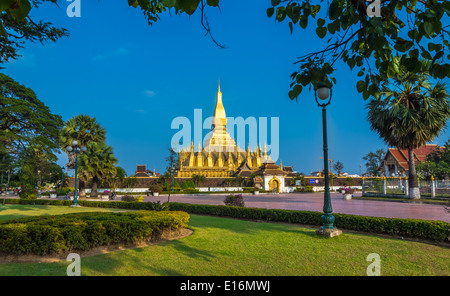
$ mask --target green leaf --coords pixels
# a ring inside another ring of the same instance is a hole
[[[296,97],[302,92],[303,87],[300,85],[295,85],[293,89],[293,91]]]
[[[216,7],[219,5],[219,0],[207,0],[207,5],[211,6]]]
[[[293,23],[291,22],[289,22],[290,33],[292,34],[293,32]]]
[[[325,27],[318,27],[317,29],[316,27],[316,32],[318,36],[318,37],[322,38],[325,37],[325,36],[327,32],[327,28]]]
[[[271,0],[271,2],[272,6],[276,6],[280,4],[281,2],[281,0]]]
[[[191,15],[194,13],[198,6],[200,2],[200,0],[177,0],[177,3],[181,9],[189,15]]]
[[[433,23],[429,22],[424,22],[424,29],[426,34],[428,35],[432,35],[433,31]]]
[[[15,3],[15,0],[1,0],[0,3],[0,11],[4,11],[8,9],[12,5]]]
[[[276,13],[276,17],[277,21],[281,22],[285,19],[286,15],[286,11],[285,7],[281,6],[277,8]]]
[[[331,35],[332,34],[333,34],[340,29],[340,22],[338,18],[337,20],[336,20],[332,22],[327,25],[327,28]]]
[[[334,0],[331,4],[329,8],[329,16],[330,20],[333,20],[338,18],[339,16],[339,2],[336,0]]]
[[[359,82],[358,80],[356,87],[357,87],[357,91],[360,93],[366,90],[366,85],[365,81],[360,80]]]
[[[267,15],[269,18],[272,17],[273,13],[274,15],[274,7],[271,7],[266,10]]]
[[[167,8],[171,8],[175,6],[176,2],[176,0],[163,0],[162,2],[164,6],[169,7]]]
[[[325,20],[321,18],[320,17],[317,21],[317,23],[318,27],[322,27],[325,23]]]
[[[303,15],[302,15],[300,19],[300,25],[304,30],[307,27],[308,23],[308,17]]]
[[[19,7],[12,9],[13,8],[9,8],[10,13],[15,19],[20,21],[21,20],[25,19],[31,9],[31,6],[28,0],[17,0],[18,6]]]
[[[0,35],[6,38],[7,38],[7,33],[4,27],[3,26],[2,22],[0,20]]]

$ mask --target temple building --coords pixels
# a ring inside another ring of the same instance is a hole
[[[389,148],[381,163],[379,169],[385,176],[409,176],[409,155],[407,149]],[[426,144],[418,148],[413,149],[413,153],[415,164],[426,161],[427,157],[430,153],[438,151],[444,148],[440,147],[435,144]]]
[[[227,131],[226,127],[227,121],[225,109],[223,105],[219,82],[218,91],[216,97],[216,104],[213,115],[212,124],[212,131],[207,139],[204,141],[203,146],[199,143],[196,150],[192,141],[189,148],[178,151],[178,165],[177,178],[184,178],[191,177],[194,175],[202,175],[208,178],[229,178],[237,175],[246,178],[253,177],[256,185],[258,183],[266,190],[274,190],[278,192],[282,192],[284,188],[284,177],[292,172],[292,167],[288,167],[285,171],[281,165],[277,166],[267,153],[267,148],[265,144],[262,148],[257,146],[252,150],[248,145],[246,150],[239,147]]]

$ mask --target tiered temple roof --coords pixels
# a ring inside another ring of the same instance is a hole
[[[177,177],[192,177],[194,174],[203,175],[207,177],[229,177],[236,174],[247,177],[260,171],[264,164],[270,164],[267,170],[277,170],[281,174],[287,174],[287,172],[277,166],[267,153],[267,148],[265,144],[263,148],[256,146],[253,150],[248,146],[245,151],[237,145],[226,129],[227,120],[225,111],[222,100],[222,95],[219,82],[219,87],[216,98],[216,104],[213,115],[212,123],[213,129],[208,139],[206,139],[203,148],[200,143],[195,151],[194,144],[192,141],[190,147],[179,151],[178,156],[178,172]]]

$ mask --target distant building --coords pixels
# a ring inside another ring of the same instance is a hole
[[[386,154],[381,163],[379,170],[386,176],[407,176],[409,172],[409,161],[408,150],[405,149],[389,148]],[[426,161],[427,155],[434,151],[442,149],[444,147],[440,147],[435,144],[427,144],[423,146],[413,150],[414,159],[415,163]]]
[[[146,165],[137,165],[134,177],[155,177],[159,175],[160,174],[155,173],[155,171],[151,171],[146,169]]]

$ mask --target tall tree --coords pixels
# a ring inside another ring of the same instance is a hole
[[[338,161],[334,164],[333,168],[334,166],[334,169],[338,172],[338,176],[340,175],[344,167],[343,163],[339,161]]]
[[[111,180],[116,174],[116,168],[117,160],[114,155],[112,147],[109,146],[102,142],[99,143],[95,142],[89,142],[86,146],[87,150],[86,152],[79,154],[79,169],[80,177],[87,181],[91,181],[92,183],[90,197],[98,197],[98,184],[103,180]]]
[[[206,177],[202,175],[196,174],[195,173],[192,177],[192,180],[197,187],[199,186],[199,184],[205,181],[206,181]]]
[[[379,176],[380,174],[379,168],[386,152],[384,149],[379,149],[375,151],[377,152],[370,152],[362,158],[364,159],[362,160],[366,160],[366,165],[365,163],[367,173],[372,176]]]
[[[418,175],[425,179],[430,180],[432,176],[437,179],[448,179],[450,176],[450,141],[449,139],[441,149],[437,149],[428,154],[426,161],[418,164],[417,169]]]
[[[0,73],[0,153],[2,153],[0,160],[2,162],[8,157],[16,157],[23,151],[30,147],[39,147],[44,153],[53,154],[59,149],[58,140],[59,130],[63,124],[61,117],[52,113],[48,107],[41,101],[37,97],[35,93],[30,89],[18,83],[8,76]]]
[[[51,22],[36,20],[35,14],[29,14],[33,9],[37,9],[45,3],[52,3],[57,5],[57,0],[0,0],[0,65],[11,60],[20,58],[19,50],[23,48],[25,41],[43,43],[47,41],[55,41],[60,38],[69,35],[67,29],[55,27]]]
[[[371,125],[371,129],[376,132],[388,145],[401,149],[405,149],[408,151],[409,165],[409,196],[414,199],[420,198],[420,194],[417,177],[414,158],[413,149],[420,147],[431,141],[440,134],[445,127],[450,116],[449,96],[443,83],[438,81],[433,87],[428,81],[428,72],[429,68],[425,67],[418,73],[409,72],[406,67],[400,67],[397,75],[382,84],[382,99],[373,99],[367,105],[369,112],[368,118]]]
[[[66,151],[66,147],[70,145],[73,140],[77,140],[80,146],[87,146],[88,143],[95,142],[99,143],[105,141],[106,137],[106,130],[97,122],[96,118],[81,114],[73,117],[69,119],[61,130],[59,137],[60,142],[62,150],[66,152],[68,156],[69,160],[67,167],[72,169],[74,168],[75,154],[71,152]]]

